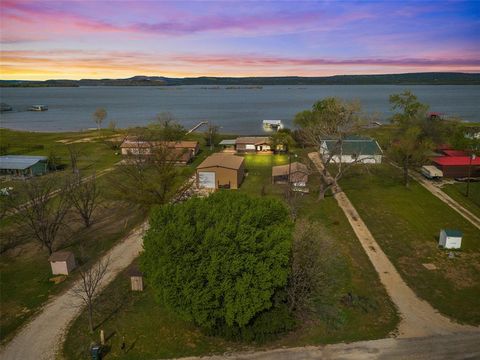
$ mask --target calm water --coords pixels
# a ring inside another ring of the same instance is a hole
[[[427,86],[363,85],[349,86],[265,86],[261,89],[251,89],[245,88],[227,89],[223,87],[216,89],[201,86],[157,87],[90,87],[68,88],[0,88],[0,100],[14,107],[14,111],[1,113],[1,126],[8,128],[41,131],[58,131],[79,130],[95,127],[92,115],[96,108],[103,107],[108,110],[108,118],[103,122],[105,127],[110,120],[116,120],[119,127],[127,127],[137,125],[144,125],[154,120],[156,114],[167,111],[172,113],[187,129],[202,120],[209,120],[221,126],[221,132],[229,132],[243,134],[257,134],[262,132],[261,123],[262,119],[282,119],[287,126],[291,126],[294,115],[299,111],[310,108],[315,101],[330,96],[335,96],[350,100],[359,100],[365,113],[378,116],[379,121],[386,122],[391,114],[387,96],[409,89],[414,92],[422,102],[429,104],[432,111],[440,112],[448,116],[458,116],[467,121],[480,121],[480,86]],[[25,110],[32,104],[46,104],[50,109],[45,112],[30,112]]]

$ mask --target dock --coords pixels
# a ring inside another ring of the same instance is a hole
[[[208,124],[208,121],[202,121],[200,122],[192,128],[186,132],[187,135],[193,132],[199,128],[200,127],[204,125]]]

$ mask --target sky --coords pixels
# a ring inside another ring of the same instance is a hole
[[[0,0],[1,79],[36,80],[55,79],[108,78],[125,78],[138,75],[177,77],[204,76],[314,76],[445,71],[480,72],[480,1],[340,1],[203,1],[102,1],[90,0],[46,1]]]

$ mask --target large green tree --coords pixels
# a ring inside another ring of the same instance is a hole
[[[428,126],[429,117],[427,116],[428,106],[419,102],[416,96],[408,90],[400,94],[395,94],[390,96],[390,102],[393,111],[400,110],[393,115],[392,122],[396,127],[393,136],[392,143],[388,152],[390,157],[402,167],[403,173],[403,181],[405,186],[409,186],[409,172],[412,167],[418,166],[425,162],[434,145],[433,139],[436,134],[429,131],[432,128]]]
[[[258,317],[265,323],[265,311],[274,311],[276,292],[282,290],[287,283],[293,228],[286,208],[280,201],[273,199],[253,198],[244,194],[224,191],[216,193],[207,198],[195,198],[181,204],[158,207],[152,212],[149,229],[144,239],[144,251],[141,257],[141,264],[149,283],[162,303],[173,309],[179,314],[206,329],[233,328],[241,329],[253,324]]]

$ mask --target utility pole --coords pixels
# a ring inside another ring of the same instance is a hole
[[[470,156],[469,168],[467,182],[466,197],[469,197],[470,182],[471,174],[471,169],[473,160],[477,159],[476,158],[476,156],[473,152]]]

